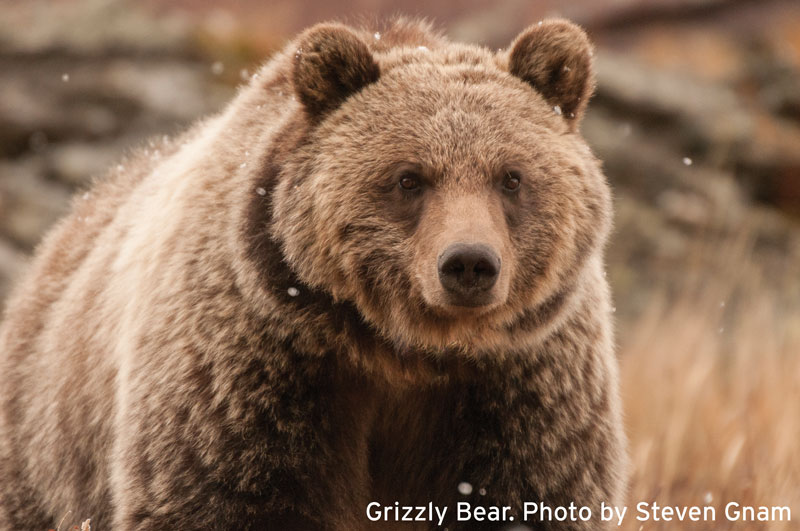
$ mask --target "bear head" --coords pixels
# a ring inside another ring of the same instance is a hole
[[[292,62],[291,79],[303,125],[303,141],[284,158],[272,202],[272,231],[286,262],[304,284],[355,306],[363,319],[395,344],[431,351],[455,347],[470,352],[507,348],[520,324],[557,309],[580,282],[582,272],[603,245],[610,225],[610,191],[598,164],[577,130],[594,85],[591,46],[583,30],[564,20],[548,20],[528,28],[505,50],[496,52],[433,38],[420,42],[387,32],[382,39],[335,23],[315,26],[300,36]]]

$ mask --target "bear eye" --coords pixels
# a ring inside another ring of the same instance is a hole
[[[503,187],[505,191],[510,192],[514,192],[518,191],[521,183],[521,177],[519,173],[515,171],[508,171],[505,175],[503,181]]]
[[[417,191],[420,187],[420,180],[419,176],[413,173],[408,172],[403,174],[400,178],[398,182],[400,188],[405,191]]]

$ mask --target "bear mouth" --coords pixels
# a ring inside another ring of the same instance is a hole
[[[506,302],[505,298],[500,296],[494,291],[463,295],[450,293],[439,289],[438,292],[428,297],[424,297],[426,305],[442,316],[454,320],[468,319],[487,315],[500,307]]]
[[[456,312],[482,313],[489,309],[497,306],[497,298],[493,293],[479,292],[480,293],[462,295],[446,294],[446,299],[447,303],[444,308],[451,309]]]

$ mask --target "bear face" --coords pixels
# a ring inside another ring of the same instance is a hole
[[[466,46],[392,48],[388,53],[371,50],[359,36],[344,27],[330,25],[309,29],[294,58],[294,88],[306,114],[307,138],[286,157],[273,199],[274,235],[287,261],[303,282],[355,305],[366,320],[395,344],[432,351],[455,346],[472,353],[507,346],[516,323],[572,291],[586,261],[604,243],[610,223],[609,190],[599,166],[576,130],[593,85],[591,49],[582,31],[567,21],[549,21],[525,31],[506,52],[491,53],[481,48]]]

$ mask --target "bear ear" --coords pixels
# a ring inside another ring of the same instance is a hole
[[[379,76],[379,68],[365,43],[345,26],[333,24],[319,24],[304,32],[298,40],[299,44],[293,62],[292,82],[296,93],[312,121],[318,122],[328,113],[337,108],[347,98],[367,85],[376,81]]]
[[[594,74],[592,64],[592,46],[584,31],[576,25],[566,20],[555,19],[541,22],[526,29],[512,42],[508,66],[510,73],[524,80],[540,93],[554,109],[556,113],[561,114],[573,130],[579,122],[595,86]]]

